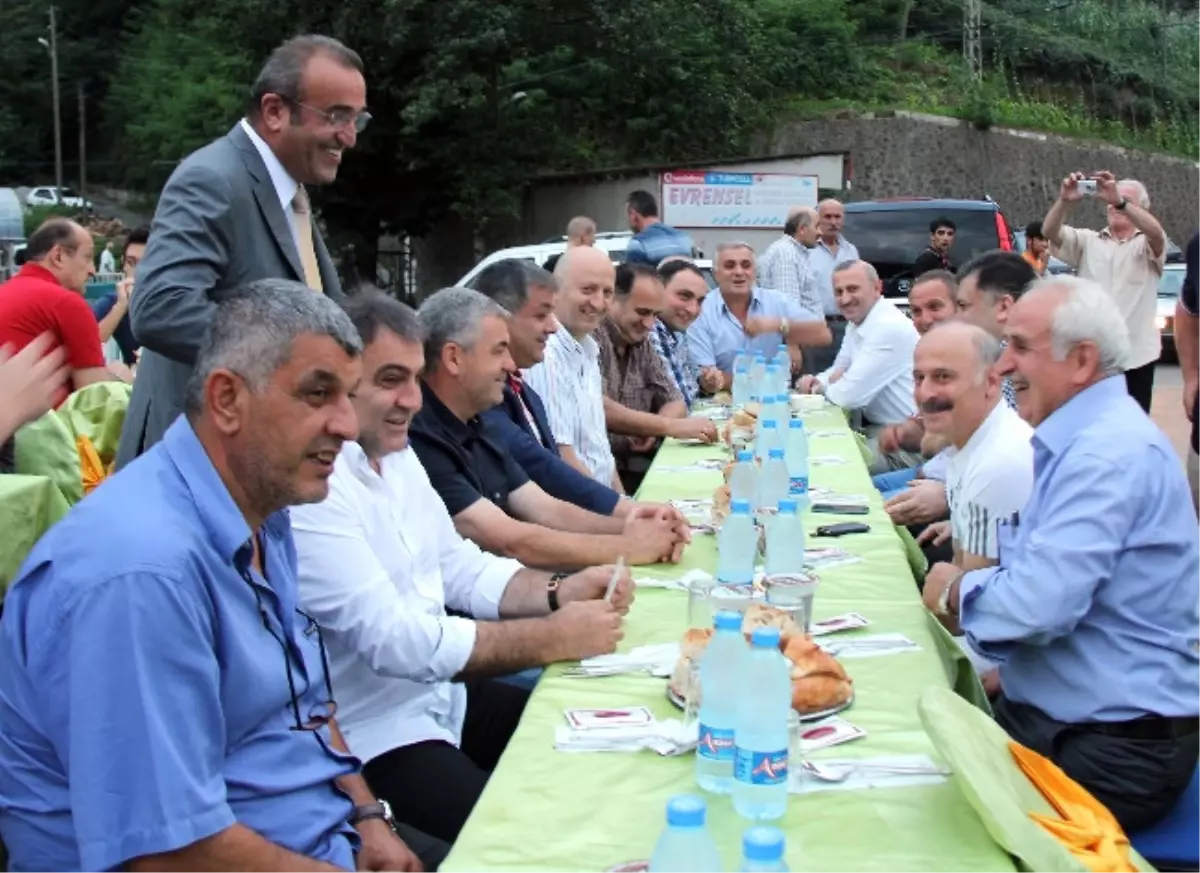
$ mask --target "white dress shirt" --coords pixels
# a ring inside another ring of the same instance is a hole
[[[519,562],[490,555],[460,537],[414,451],[408,449],[385,456],[376,475],[358,443],[345,443],[330,479],[330,495],[321,503],[292,507],[291,518],[298,556],[301,606],[323,629],[338,706],[337,719],[353,753],[366,762],[393,749],[427,740],[442,740],[459,746],[466,707],[465,686],[449,681],[465,667],[476,641],[475,621],[446,615],[446,605],[485,621],[498,619],[501,596],[512,577],[523,567]]]
[[[599,348],[591,335],[578,340],[564,327],[560,327],[548,340],[543,361],[524,372],[524,379],[538,394],[544,403],[552,432],[557,444],[571,446],[594,480],[610,487],[614,481],[615,462],[609,442],[604,407],[604,387],[599,365]]]
[[[282,207],[285,218],[289,218],[289,225],[292,229],[293,240],[299,252],[299,240],[294,223],[291,219],[292,211],[292,203],[299,188],[299,184],[287,171],[270,147],[253,128],[244,117],[240,122],[242,127],[263,160]]]
[[[911,321],[888,299],[880,298],[860,324],[848,324],[841,348],[832,367],[817,376],[829,401],[847,410],[860,410],[871,424],[884,425],[902,422],[915,413],[913,370],[914,352],[919,336]],[[844,373],[836,383],[830,385],[829,376],[838,369]]]

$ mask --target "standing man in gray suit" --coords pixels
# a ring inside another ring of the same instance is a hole
[[[158,441],[182,409],[185,385],[215,308],[211,294],[261,278],[294,278],[340,303],[344,298],[332,259],[313,222],[306,186],[334,182],[345,149],[352,148],[371,117],[365,110],[366,89],[361,58],[337,40],[316,34],[291,38],[272,53],[252,86],[246,116],[224,136],[187,157],[175,170],[161,194],[130,309],[131,327],[143,351],[116,461],[123,466]]]

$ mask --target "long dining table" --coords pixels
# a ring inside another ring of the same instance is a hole
[[[564,664],[547,669],[532,694],[520,724],[442,870],[604,871],[623,863],[649,858],[663,825],[666,800],[681,792],[697,792],[692,755],[665,757],[652,752],[558,752],[554,746],[555,727],[564,723],[564,709],[645,705],[661,720],[680,716],[666,696],[666,680],[643,673],[581,679],[563,676]],[[956,685],[953,650],[924,609],[904,549],[875,492],[857,444],[841,410],[828,406],[802,413],[809,436],[812,487],[868,497],[868,516],[804,513],[809,548],[834,544],[860,560],[820,569],[813,611],[816,620],[855,610],[870,621],[870,627],[850,634],[902,633],[919,646],[919,650],[843,661],[856,689],[852,706],[840,715],[867,732],[865,738],[812,753],[812,760],[924,754],[939,762],[938,748],[922,726],[916,703],[924,689]],[[834,790],[792,796],[781,826],[787,837],[787,862],[791,870],[1013,870],[1013,858],[992,838],[953,778],[931,785]],[[701,459],[729,459],[723,445],[686,445],[667,439],[638,492],[639,500],[708,499],[723,481],[721,469],[693,469]],[[647,644],[677,641],[687,627],[686,592],[642,587],[628,615],[620,651]],[[729,797],[709,796],[708,820],[726,870],[738,869],[741,833],[750,824],[735,814]],[[635,568],[634,576],[676,579],[693,568],[715,573],[717,558],[715,536],[696,535],[679,564]],[[866,521],[871,531],[833,539],[815,539],[810,535],[817,525],[850,520]]]

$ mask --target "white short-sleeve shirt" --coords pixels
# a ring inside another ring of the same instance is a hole
[[[1002,519],[1007,519],[1024,508],[1032,492],[1034,476],[1033,465],[1032,428],[1001,400],[961,449],[949,449],[946,483],[952,533],[956,547],[967,553],[998,561],[997,524]]]

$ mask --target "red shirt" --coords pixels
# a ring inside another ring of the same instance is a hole
[[[42,334],[49,332],[55,337],[57,346],[65,347],[67,364],[73,371],[106,366],[96,318],[82,294],[63,287],[48,270],[35,263],[26,263],[12,279],[0,286],[0,347],[10,344],[12,353],[19,351]],[[54,405],[59,406],[71,391],[63,386],[55,396]]]

